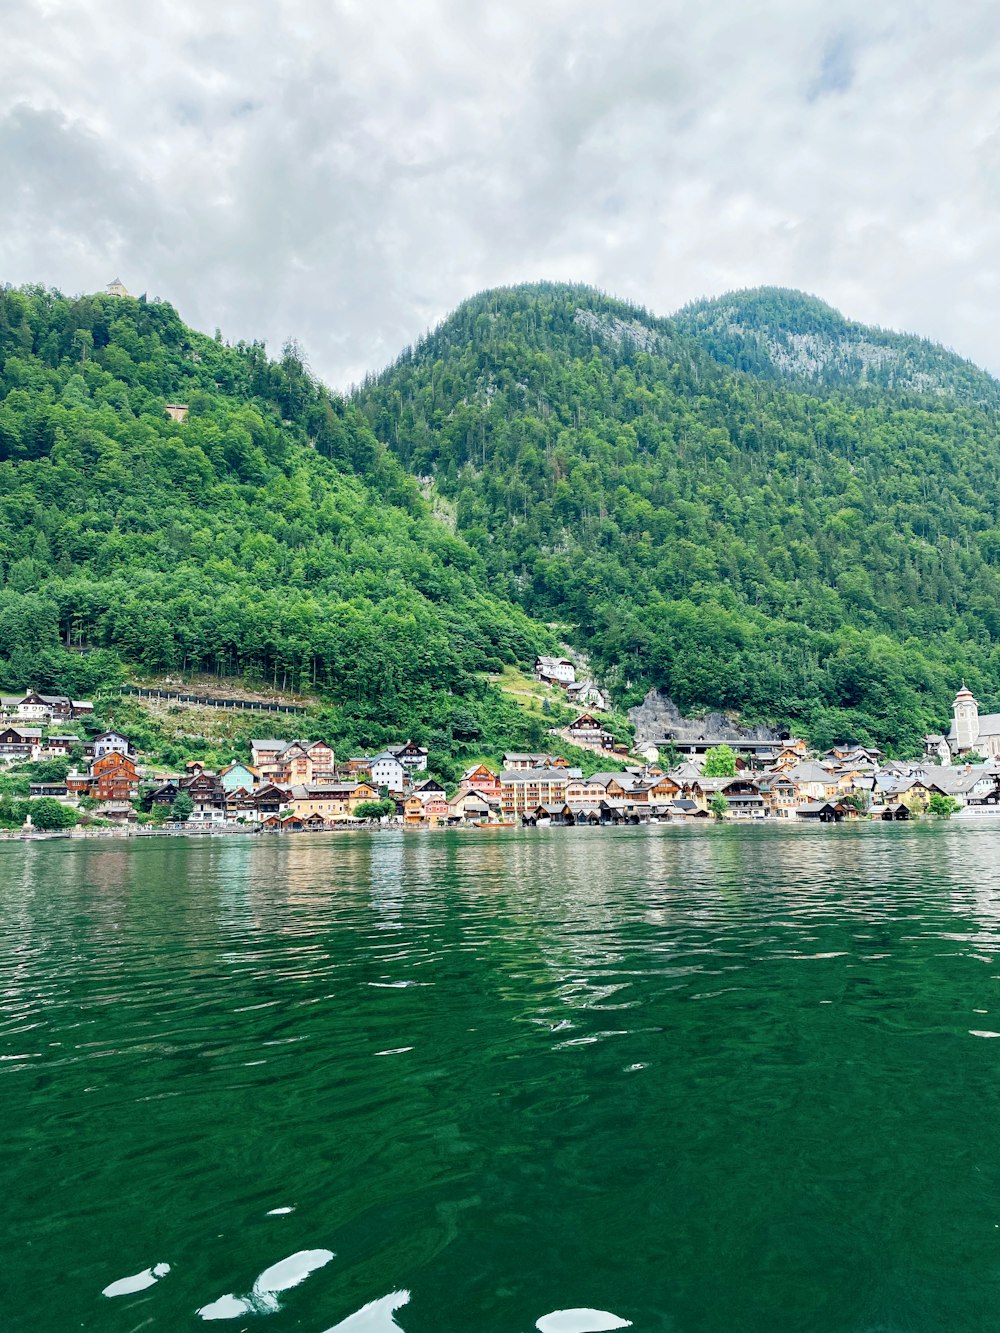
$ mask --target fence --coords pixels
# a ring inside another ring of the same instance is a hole
[[[249,701],[244,699],[202,696],[174,691],[130,686],[122,686],[120,693],[144,698],[170,700],[230,711],[244,711],[300,715],[308,713],[308,708],[304,706],[262,701]]]

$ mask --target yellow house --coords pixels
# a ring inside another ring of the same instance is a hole
[[[327,824],[353,816],[355,810],[361,803],[379,800],[377,791],[368,783],[325,785],[305,784],[293,787],[289,804],[293,813],[303,820],[318,814]]]

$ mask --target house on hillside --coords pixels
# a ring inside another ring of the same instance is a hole
[[[124,755],[131,755],[135,753],[131,744],[125,736],[115,731],[107,731],[85,743],[84,748],[84,756],[89,759],[98,759],[109,753],[118,753]]]
[[[582,713],[569,724],[568,731],[572,740],[585,745],[594,745],[609,748],[614,744],[614,737],[605,730],[600,720],[591,713]]]
[[[8,726],[0,730],[0,762],[24,761],[37,758],[42,745],[42,732],[40,728],[32,728]]]
[[[574,706],[592,709],[603,712],[609,711],[611,702],[609,694],[592,682],[574,682],[565,687],[567,702]]]
[[[408,772],[426,771],[428,750],[415,744],[412,740],[407,740],[406,744],[387,747]]]
[[[110,751],[93,760],[88,771],[88,784],[86,794],[97,802],[102,813],[117,811],[123,812],[139,794],[139,778],[136,763],[132,757],[115,751]]]
[[[572,662],[564,657],[538,656],[534,665],[534,675],[540,681],[564,686],[575,682],[575,668]]]

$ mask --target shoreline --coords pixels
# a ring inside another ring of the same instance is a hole
[[[151,838],[211,838],[257,836],[273,839],[283,839],[289,836],[357,833],[382,833],[399,832],[409,834],[491,831],[566,831],[662,827],[689,827],[701,830],[709,828],[789,828],[872,827],[903,824],[911,825],[952,825],[1000,828],[1000,808],[988,816],[973,817],[959,812],[947,818],[923,815],[904,821],[886,821],[879,818],[863,817],[832,825],[804,819],[736,820],[662,820],[628,824],[547,826],[540,830],[530,825],[484,825],[460,824],[445,826],[419,826],[400,824],[363,823],[315,829],[288,830],[281,832],[250,827],[134,828],[130,827],[41,831],[0,830],[0,844],[11,842],[39,842],[56,840],[76,842],[109,840],[122,841]]]

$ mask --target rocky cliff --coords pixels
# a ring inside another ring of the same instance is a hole
[[[677,706],[669,696],[653,689],[646,696],[641,704],[629,710],[629,718],[636,728],[636,748],[641,749],[650,745],[661,746],[698,742],[727,743],[736,748],[744,741],[776,741],[787,738],[788,733],[762,725],[751,727],[743,727],[724,714],[715,712],[699,718],[684,718]]]

